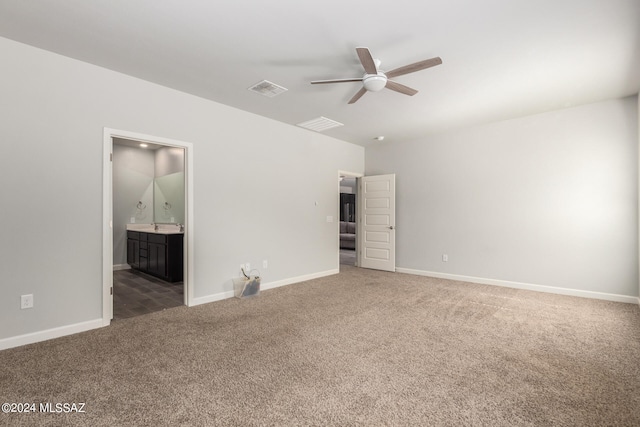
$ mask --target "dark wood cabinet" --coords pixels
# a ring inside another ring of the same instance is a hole
[[[183,234],[163,234],[129,231],[127,233],[127,263],[133,268],[171,282],[183,281]]]
[[[128,232],[127,247],[127,263],[134,268],[139,268],[139,233],[133,232]]]

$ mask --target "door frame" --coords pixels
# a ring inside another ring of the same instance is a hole
[[[340,170],[338,172],[338,192],[337,196],[338,200],[337,217],[338,221],[338,267],[340,264],[340,244],[339,240],[340,226],[340,210],[341,208],[339,200],[340,200],[340,177],[347,177],[356,178],[356,257],[355,266],[358,267],[360,266],[360,253],[359,246],[360,246],[358,234],[360,230],[358,230],[360,221],[358,208],[359,186],[359,179],[365,175],[362,173],[352,172]]]
[[[184,249],[184,304],[192,307],[194,298],[194,261],[195,257],[194,244],[194,197],[193,162],[193,143],[105,127],[103,131],[103,225],[102,229],[103,239],[103,282],[102,291],[103,297],[102,312],[103,326],[109,325],[113,316],[113,232],[112,215],[113,209],[112,168],[113,138],[119,138],[151,143],[166,146],[183,148],[185,153],[185,218]]]

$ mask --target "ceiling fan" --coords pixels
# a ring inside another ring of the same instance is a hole
[[[441,64],[442,62],[441,58],[437,57],[417,62],[397,68],[387,72],[379,71],[380,61],[374,60],[368,48],[364,47],[357,47],[356,52],[365,71],[364,77],[358,78],[353,78],[322,80],[311,81],[311,84],[344,83],[342,82],[362,82],[363,86],[350,100],[348,103],[353,104],[364,95],[367,91],[376,92],[381,90],[385,87],[394,91],[411,96],[415,95],[419,91],[389,79],[399,76],[415,72]]]

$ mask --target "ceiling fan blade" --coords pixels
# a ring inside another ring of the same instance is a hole
[[[388,78],[391,78],[411,73],[442,64],[442,61],[440,57],[437,57],[425,60],[414,63],[401,67],[395,69],[385,73]]]
[[[352,97],[348,103],[348,104],[352,104],[354,103],[362,97],[367,91],[363,86],[353,97]]]
[[[364,79],[362,78],[348,78],[344,79],[337,79],[321,80],[311,81],[311,84],[323,84],[332,83],[353,82],[360,82]]]
[[[363,66],[367,74],[377,74],[378,72],[377,68],[370,52],[368,48],[364,47],[357,47],[356,50],[361,63]]]
[[[394,91],[411,96],[415,95],[418,91],[414,89],[396,82],[389,80],[388,79],[385,87]]]

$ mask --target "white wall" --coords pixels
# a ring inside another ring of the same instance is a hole
[[[397,173],[397,266],[420,274],[439,274],[580,290],[585,294],[600,293],[628,296],[638,296],[638,117],[636,96],[588,105],[436,135],[404,144],[385,143],[366,148],[366,175]],[[442,262],[442,253],[448,253],[449,262]]]
[[[184,163],[184,149],[177,147],[162,147],[154,151],[155,161],[155,177],[162,177],[180,172],[184,172],[185,168]]]
[[[126,265],[126,225],[134,218],[136,223],[154,223],[153,215],[154,211],[154,200],[153,191],[155,168],[155,152],[133,147],[113,144],[113,203],[112,207],[113,213],[113,265]],[[142,202],[140,209],[137,205]]]
[[[4,57],[1,81],[0,134],[3,144],[0,166],[3,236],[0,242],[0,270],[3,274],[0,289],[0,348],[12,345],[18,336],[94,321],[102,317],[102,199],[103,127],[107,127],[193,143],[195,204],[195,297],[204,298],[233,290],[230,278],[238,276],[239,264],[246,261],[260,267],[263,259],[269,259],[269,269],[261,272],[264,283],[338,270],[338,222],[326,223],[326,215],[338,216],[337,170],[364,172],[364,149],[323,135],[254,115],[58,55],[0,38],[0,56]],[[20,310],[20,295],[34,293],[34,309]]]

